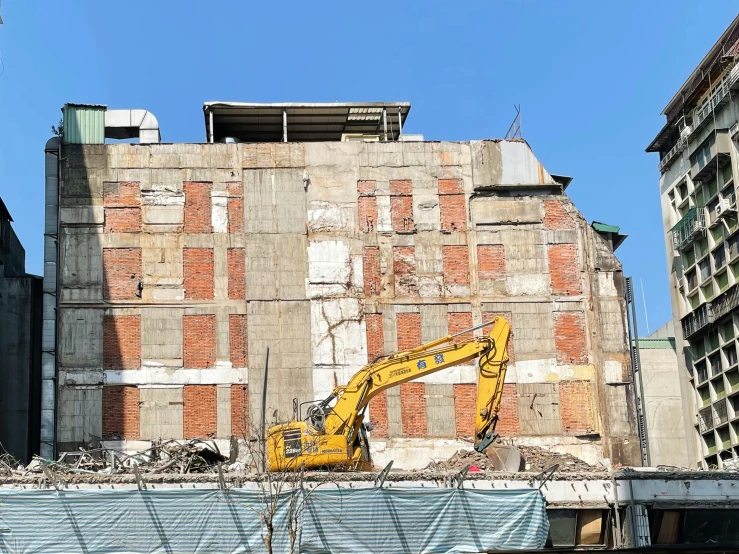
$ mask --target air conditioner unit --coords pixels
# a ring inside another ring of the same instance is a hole
[[[677,121],[677,127],[680,133],[681,138],[687,136],[691,133],[692,129],[690,122],[684,115]]]

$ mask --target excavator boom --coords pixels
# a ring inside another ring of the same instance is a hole
[[[267,444],[268,465],[271,471],[290,469],[326,467],[348,469],[372,469],[366,434],[363,424],[366,408],[373,397],[391,387],[479,358],[479,370],[475,446],[481,451],[494,440],[494,431],[500,406],[507,361],[507,344],[510,333],[510,325],[503,317],[496,317],[493,321],[454,335],[450,335],[409,350],[378,359],[358,371],[345,386],[336,387],[328,398],[310,407],[306,421],[294,420],[287,424],[275,426],[269,430]],[[474,338],[460,338],[474,330],[492,324],[489,334]]]

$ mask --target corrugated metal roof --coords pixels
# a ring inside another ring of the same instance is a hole
[[[620,226],[611,225],[595,221],[592,221],[592,227],[597,231],[602,232],[615,233],[619,233],[620,229]]]
[[[67,144],[103,144],[105,141],[105,125],[104,120],[105,112],[107,108],[103,105],[92,105],[76,104],[66,103],[63,109],[64,119],[64,128],[63,141]]]
[[[640,349],[666,349],[675,350],[675,338],[656,339],[644,338],[640,338],[638,342]]]

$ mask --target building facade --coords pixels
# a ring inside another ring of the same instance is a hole
[[[58,223],[48,218],[50,234],[58,234],[59,267],[46,276],[58,296],[56,361],[56,448],[62,452],[101,440],[126,451],[158,438],[214,437],[227,451],[230,437],[245,438],[258,420],[268,347],[267,420],[292,418],[294,397],[301,403],[325,397],[371,359],[479,325],[500,313],[512,321],[513,339],[499,431],[519,444],[542,445],[589,460],[639,465],[621,265],[613,253],[613,234],[590,226],[563,191],[571,179],[548,174],[523,139],[436,143],[401,133],[410,104],[205,104],[206,144],[161,144],[152,114],[119,113],[101,106],[66,106],[63,143],[47,145],[47,161],[58,166],[57,175],[47,175],[47,209],[59,211]],[[475,366],[466,364],[393,389],[373,400],[369,409],[374,462],[394,460],[397,468],[417,468],[469,445],[474,430]],[[106,138],[140,137],[140,144],[104,144]],[[52,267],[56,254],[50,242],[46,260]]]
[[[27,463],[33,455],[39,453],[40,411],[40,387],[41,361],[40,356],[42,305],[41,278],[25,273],[25,251],[12,227],[12,218],[1,198],[0,200],[0,384],[0,454],[6,451],[22,462]]]
[[[723,467],[725,461],[736,459],[739,452],[739,366],[737,362],[736,341],[739,318],[739,229],[736,204],[737,146],[739,123],[739,18],[736,18],[663,111],[668,121],[646,151],[660,153],[660,190],[674,320],[679,357],[687,434],[694,438],[687,442],[694,462],[704,466]]]

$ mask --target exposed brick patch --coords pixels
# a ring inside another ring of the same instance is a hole
[[[501,245],[477,245],[477,267],[479,279],[496,280],[506,278],[505,246]]]
[[[143,285],[142,276],[142,256],[140,248],[103,248],[103,295],[106,300],[133,299],[141,297],[141,290]]]
[[[582,312],[574,311],[568,311],[564,312],[554,312],[553,316],[554,324],[554,337],[558,360],[567,363],[582,364],[587,363],[587,354],[585,330],[584,315]]]
[[[229,332],[230,360],[234,368],[243,368],[248,366],[248,324],[247,315],[243,314],[229,314]]]
[[[104,210],[104,232],[109,233],[117,233],[140,232],[142,223],[141,213],[141,209],[137,207],[113,208],[106,207]]]
[[[417,295],[418,289],[418,285],[415,256],[415,248],[412,246],[395,246],[393,249],[393,268],[395,283],[395,292],[396,296],[413,296]]]
[[[548,250],[549,270],[551,278],[552,294],[575,295],[581,293],[581,283],[577,257],[577,246],[574,244],[550,244]]]
[[[141,365],[141,330],[140,315],[104,315],[103,320],[103,369],[139,369]]]
[[[460,179],[438,179],[438,193],[441,195],[454,194],[458,194],[463,193],[463,181]]]
[[[405,195],[409,196],[412,195],[412,180],[391,180],[389,184],[390,184],[390,195]]]
[[[427,415],[426,410],[425,387],[424,383],[405,383],[400,385],[401,422],[402,428],[402,433],[404,437],[423,437],[427,436]]]
[[[368,359],[368,363],[372,363],[376,359],[384,354],[383,316],[379,313],[365,313],[366,336]]]
[[[213,249],[205,248],[185,248],[183,251],[183,267],[185,298],[192,300],[205,300],[214,298],[214,256]]]
[[[363,194],[374,194],[376,190],[376,180],[359,180],[357,183],[357,189],[358,193]]]
[[[375,196],[361,196],[358,200],[358,214],[360,230],[365,233],[374,231],[377,223],[378,216],[377,201]]]
[[[456,437],[473,438],[475,434],[476,412],[477,392],[477,388],[476,384],[453,384],[454,396]]]
[[[396,316],[396,328],[398,351],[404,351],[418,347],[421,343],[421,320],[420,313],[398,313]]]
[[[232,248],[228,250],[227,260],[228,262],[228,295],[229,299],[246,299],[245,288],[245,249],[241,248]]]
[[[506,319],[512,328],[513,324],[512,316],[511,312],[482,312],[482,318],[483,322],[492,322],[496,316],[500,316]],[[515,359],[514,354],[514,346],[513,333],[511,330],[507,345],[507,351],[509,358],[509,364],[513,364]],[[488,334],[492,331],[492,325],[488,325],[483,328],[483,333]]]
[[[441,229],[448,232],[455,231],[463,231],[467,229],[467,214],[465,200],[465,196],[462,194],[439,195],[441,225]]]
[[[374,438],[384,438],[388,436],[387,398],[386,391],[382,391],[372,398],[369,405],[370,423],[372,429],[371,433]]]
[[[229,196],[227,201],[228,229],[228,233],[239,233],[243,232],[243,222],[244,218],[243,213],[243,208],[242,185],[240,182],[233,182],[231,183],[227,183],[227,191]]]
[[[363,266],[364,294],[367,296],[379,295],[381,286],[380,259],[379,247],[363,247]]]
[[[215,366],[216,350],[216,319],[215,315],[183,315],[183,362],[185,368],[209,368]]]
[[[562,425],[563,431],[567,434],[582,435],[592,433],[594,429],[594,410],[591,383],[588,381],[561,381],[559,384],[560,406]]]
[[[103,203],[104,207],[128,207],[141,205],[140,186],[139,182],[109,182],[104,184],[104,192]]]
[[[215,438],[217,431],[217,385],[184,385],[183,390],[183,428],[184,438],[208,437]]]
[[[212,212],[211,199],[212,183],[208,182],[184,182],[185,201],[184,216],[184,232],[189,233],[212,233]]]
[[[102,390],[102,429],[103,439],[115,439],[138,440],[140,435],[140,394],[137,386],[104,386]]]
[[[503,390],[499,415],[499,420],[495,431],[500,435],[505,437],[512,436],[518,436],[520,431],[517,396],[517,387],[515,383],[507,383],[503,385]]]
[[[414,225],[412,203],[412,197],[408,196],[391,196],[391,221],[392,227],[395,232],[409,232],[414,230]]]
[[[468,247],[465,245],[444,245],[442,248],[444,277],[444,282],[448,284],[469,284],[469,264]]]
[[[249,412],[248,405],[248,384],[233,384],[231,387],[231,433],[234,437],[241,438],[246,438],[250,436],[249,431],[248,416]]]
[[[575,229],[575,223],[571,216],[565,211],[561,201],[557,200],[546,200],[544,203],[545,212],[544,223],[544,228],[552,230],[558,230]]]

